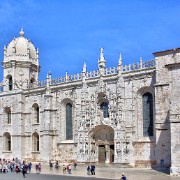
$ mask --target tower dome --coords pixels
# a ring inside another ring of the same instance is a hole
[[[21,35],[19,37],[15,38],[10,42],[8,46],[4,48],[4,61],[8,61],[13,59],[12,58],[15,60],[22,61],[30,61],[34,64],[38,65],[38,52],[35,47],[31,41],[24,37],[24,32],[22,28],[19,34]]]
[[[19,34],[19,37],[13,39],[8,45],[4,47],[4,59],[2,64],[3,68],[3,74],[4,78],[3,80],[5,84],[4,89],[5,90],[20,89],[24,89],[30,87],[30,83],[32,83],[36,81],[38,81],[38,76],[40,71],[39,60],[38,62],[39,55],[38,51],[30,40],[24,37],[24,32],[22,28]],[[9,82],[9,84],[6,83]]]

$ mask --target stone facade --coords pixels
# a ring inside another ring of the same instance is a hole
[[[45,81],[38,81],[40,67],[38,59],[39,55],[38,51],[30,41],[24,37],[24,33],[22,29],[19,37],[12,40],[7,47],[4,47],[3,74],[3,80],[1,84],[0,101],[0,137],[1,141],[0,150],[0,157],[8,159],[16,158],[38,161],[58,160],[62,162],[70,162],[75,161],[83,163],[89,162],[98,163],[113,163],[133,166],[134,167],[155,167],[162,166],[171,168],[171,174],[180,174],[180,95],[179,91],[180,85],[180,49],[173,49],[154,53],[155,60],[144,62],[140,59],[139,63],[126,66],[122,66],[122,58],[120,54],[118,66],[114,68],[106,68],[106,63],[103,50],[101,47],[98,63],[98,70],[91,72],[86,72],[86,64],[84,64],[82,72],[75,75],[68,75],[68,73],[63,77],[53,79],[49,72]]]

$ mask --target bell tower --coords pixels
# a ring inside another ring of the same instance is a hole
[[[38,51],[30,40],[24,37],[24,32],[22,28],[19,34],[19,37],[13,39],[8,45],[9,46],[4,46],[4,59],[2,64],[3,68],[3,73],[4,91],[9,91],[17,89],[27,89],[29,86],[29,84],[34,82],[38,80],[38,75],[40,70],[39,61],[39,53]]]

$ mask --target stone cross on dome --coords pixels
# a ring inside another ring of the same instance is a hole
[[[22,27],[21,30],[19,33],[21,37],[24,36],[24,32]]]

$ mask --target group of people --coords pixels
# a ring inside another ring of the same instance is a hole
[[[66,167],[63,163],[62,169],[63,167],[63,174],[69,173],[67,174],[72,174],[72,168],[71,164],[68,164]]]
[[[72,174],[72,166],[71,164],[66,164],[68,165],[63,164],[62,166],[63,174]],[[55,163],[55,167],[57,170],[60,166],[57,160]],[[49,165],[51,171],[53,167],[53,164],[50,160]],[[78,163],[74,162],[74,169],[73,170],[76,170],[77,164]]]
[[[2,159],[0,157],[0,173],[7,173],[9,172],[22,173],[24,178],[25,178],[25,175],[31,172],[32,164],[31,162],[22,161],[22,162],[17,158],[10,160]],[[38,175],[41,171],[41,163],[37,163],[35,166],[36,172]]]
[[[41,170],[41,163],[39,163],[35,165],[36,173],[39,174],[40,174]]]
[[[95,175],[95,165],[88,165],[87,168],[87,175]]]
[[[57,160],[55,163],[55,167],[57,170],[60,166]],[[51,161],[49,162],[50,170],[52,170],[53,164]]]
[[[32,164],[31,162],[24,162],[26,161],[21,162],[18,158],[10,160],[1,159],[0,157],[0,173],[4,173],[13,172],[18,173],[22,172],[24,179],[25,177],[25,175],[31,172]],[[62,166],[63,174],[72,174],[72,168],[71,164],[65,165],[64,163]],[[87,166],[87,175],[95,175],[95,170],[96,168],[94,164]],[[37,163],[36,165],[35,163],[35,169],[37,174],[39,174],[41,171],[41,163]],[[122,178],[121,176],[120,180],[127,180],[127,179],[124,173],[122,173]],[[60,167],[58,163],[58,161],[56,161],[55,164],[55,168],[59,168]],[[51,162],[49,162],[50,170],[52,169],[53,165],[53,163]],[[74,162],[74,170],[76,170],[77,164],[78,163]]]
[[[14,159],[14,158],[11,160],[1,159],[0,157],[0,173],[4,173],[13,172],[18,173],[22,172],[24,178],[26,176],[24,175],[31,172],[32,163],[30,162],[26,163],[25,161],[22,162],[17,158]]]

